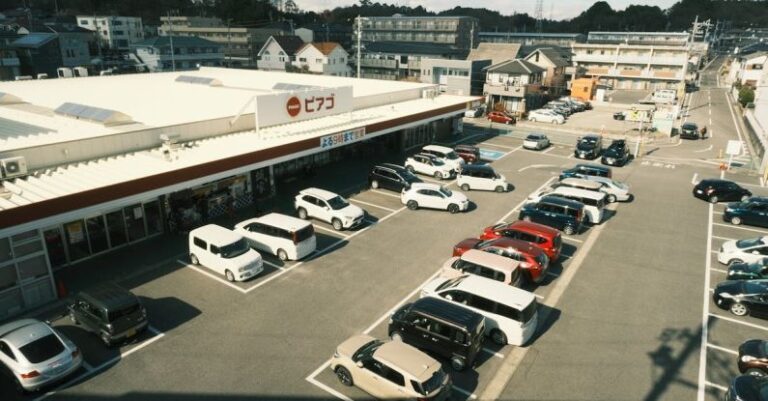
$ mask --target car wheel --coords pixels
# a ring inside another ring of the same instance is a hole
[[[373,180],[372,182],[371,180],[371,188],[373,189],[377,189],[379,188],[379,184],[377,180]]]
[[[749,311],[746,305],[743,304],[738,302],[732,303],[729,309],[731,313],[737,316],[743,316],[747,315]]]
[[[745,374],[753,376],[766,376],[766,372],[765,372],[760,369],[752,368],[753,369],[748,369],[745,373]]]
[[[190,254],[190,260],[193,265],[199,265],[199,259],[194,254]]]
[[[403,340],[401,334],[398,332],[392,332],[390,336],[393,341],[398,341],[402,342]]]
[[[100,336],[101,341],[108,347],[110,347],[112,344],[108,334],[106,333],[101,333]]]
[[[491,338],[493,342],[499,345],[507,345],[507,338],[505,334],[500,330],[498,329],[494,329],[491,333]]]
[[[72,323],[78,325],[76,324],[80,324],[79,323],[75,315],[74,311],[70,310],[69,315],[69,317]]]
[[[460,357],[454,355],[451,359],[451,364],[452,368],[456,371],[461,371],[465,369],[466,367],[466,363],[464,359]]]
[[[232,282],[235,281],[235,278],[233,273],[229,270],[225,270],[225,277],[228,282]]]
[[[352,386],[353,384],[353,380],[351,375],[349,371],[345,368],[341,366],[340,366],[336,368],[335,372],[337,377],[341,384],[345,386]]]
[[[406,166],[406,170],[410,172],[412,175],[415,171],[415,170],[412,165],[411,167],[410,165],[408,166]]]
[[[442,174],[438,171],[436,171],[435,173],[434,171],[433,177],[438,180],[442,178]]]
[[[565,227],[563,231],[566,235],[571,235],[575,233],[575,228],[572,226],[569,225]]]
[[[498,186],[495,188],[495,192],[499,193],[503,193],[504,191],[504,187],[502,186]]]
[[[454,204],[449,204],[447,208],[447,209],[451,214],[455,214],[459,212],[460,210],[458,205]]]
[[[461,185],[461,189],[464,191],[470,191],[470,187],[467,183]]]
[[[610,203],[615,203],[617,201],[617,197],[614,195],[611,194],[607,196],[607,201]]]
[[[406,206],[411,210],[417,210],[419,206],[417,202],[415,200],[411,200],[407,202]]]
[[[742,222],[740,218],[736,216],[733,216],[730,220],[731,223],[735,225],[740,225]]]
[[[343,228],[343,226],[342,222],[338,219],[334,218],[332,221],[333,228],[337,231],[341,231]]]
[[[749,198],[749,196],[748,195],[744,195],[740,198],[741,202],[746,202]]]
[[[288,260],[288,256],[286,251],[282,249],[278,249],[276,256],[282,261],[286,261]]]
[[[297,212],[298,212],[298,217],[301,219],[307,219],[308,217],[308,215],[306,209],[302,208],[299,208]]]
[[[718,197],[716,196],[712,196],[709,198],[709,202],[714,204],[718,203]]]

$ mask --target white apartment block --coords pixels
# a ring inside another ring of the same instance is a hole
[[[742,85],[748,85],[756,88],[763,78],[767,69],[768,71],[768,52],[758,52],[749,55],[736,57],[731,64],[728,77],[728,83],[732,84],[738,81]]]
[[[97,40],[99,40],[102,46],[118,50],[129,50],[131,45],[140,42],[144,40],[142,21],[141,17],[109,16],[87,16],[81,15],[77,17],[77,25],[95,32]]]
[[[301,69],[306,68],[308,72],[325,75],[338,76],[351,76],[351,69],[348,63],[349,54],[338,44],[333,42],[319,42],[315,43],[308,43],[296,52],[295,60],[292,64],[296,67]]]

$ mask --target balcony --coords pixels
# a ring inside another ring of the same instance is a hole
[[[396,60],[380,59],[371,59],[361,58],[360,63],[361,67],[372,67],[376,68],[397,69],[398,67]]]
[[[531,93],[535,93],[540,91],[540,85],[536,84],[518,85],[519,86],[485,83],[483,90],[485,94],[522,98]]]
[[[606,55],[590,54],[586,54],[580,53],[582,54],[577,54],[573,56],[572,61],[580,63],[588,63],[592,62],[597,63],[614,63],[616,60],[616,55]]]
[[[606,55],[584,54],[578,54],[573,56],[573,61],[580,63],[616,63],[620,65],[623,64],[646,65],[677,65],[681,66],[688,62],[686,55],[676,56],[651,56],[650,54],[634,55]]]
[[[641,70],[637,70],[617,68],[591,68],[586,71],[586,75],[594,76],[615,77],[622,77],[637,78],[652,79],[675,80],[682,80],[683,78],[682,70],[678,71],[650,71],[645,69]]]

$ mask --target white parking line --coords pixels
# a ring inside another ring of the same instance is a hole
[[[314,228],[329,232],[335,235],[341,236],[345,238],[349,238],[349,235],[341,233],[341,232],[331,229],[315,224],[311,224],[315,227]]]
[[[713,146],[714,145],[710,145],[710,146],[704,149],[700,149],[700,150],[693,151],[693,153],[699,153],[706,152],[712,150]]]
[[[713,211],[713,214],[719,215],[723,215],[725,213],[717,211]]]
[[[557,167],[556,165],[546,164],[535,164],[527,166],[526,166],[519,169],[516,171],[521,172],[531,168],[535,168],[552,167]]]
[[[479,145],[479,146],[483,146],[487,145],[501,148],[508,149],[519,149],[520,147],[521,146],[515,147],[503,145],[500,145],[492,143],[486,142],[484,142]]]
[[[477,396],[469,391],[463,389],[455,385],[453,385],[452,388],[457,391],[463,394],[469,398],[470,399],[477,399]]]
[[[693,178],[692,176],[691,184],[696,184],[697,176],[698,178],[698,173],[694,173]]]
[[[585,241],[568,236],[562,235],[563,240],[565,240],[578,243],[582,243]]]
[[[498,160],[502,159],[515,152],[522,148],[522,146],[517,146],[519,147],[514,148],[511,150],[507,152],[497,159]]]
[[[502,359],[504,359],[504,355],[491,349],[484,347],[481,350],[495,357]]]
[[[710,348],[724,352],[734,355],[738,355],[738,353],[737,351],[722,347],[713,344],[707,343],[709,344],[706,344],[708,348]]]
[[[714,268],[710,268],[709,270],[725,274],[729,273],[725,270]]]
[[[243,289],[220,277],[191,264],[188,264],[178,259],[177,262],[200,273],[220,282],[242,293],[246,293],[246,290]]]
[[[765,234],[768,234],[768,231],[761,230],[744,227],[738,226],[719,223],[713,223],[713,225],[718,226],[736,229],[754,232]]]
[[[374,192],[383,195],[395,198],[400,199],[400,196],[381,191],[376,189],[372,189],[371,192]]]
[[[355,401],[350,398],[339,392],[322,383],[315,379],[313,375],[311,375],[304,379],[306,379],[309,382],[329,393],[338,398],[342,400],[349,401]],[[329,363],[322,365],[321,368],[325,369]]]
[[[731,238],[718,236],[712,235],[712,238],[722,240],[729,241],[734,240],[736,239]]]
[[[715,388],[724,392],[728,391],[728,389],[727,387],[712,383],[713,382],[706,381],[705,384],[707,386]]]
[[[541,300],[545,299],[543,298],[545,297],[539,294],[533,293],[534,296],[539,299]]]
[[[362,204],[384,210],[392,212],[396,211],[395,210],[390,208],[378,205],[372,203],[359,200],[355,199],[348,199],[348,200],[353,202]]]
[[[701,325],[701,342],[698,378],[698,382],[697,401],[704,401],[705,397],[705,390],[704,386],[706,379],[706,360],[707,350],[703,345],[708,343],[708,323],[710,295],[706,290],[710,288],[710,274],[705,274],[703,298],[703,307]],[[709,207],[707,230],[707,243],[706,241],[707,256],[705,259],[705,264],[706,270],[711,269],[711,259],[709,255],[712,250],[712,242],[713,222],[712,218],[713,206],[710,202]]]
[[[551,151],[555,149],[555,147],[554,146],[550,146],[548,149],[540,153],[545,154],[546,154]]]
[[[709,316],[735,323],[754,328],[766,331],[768,331],[768,327],[766,327],[751,323],[739,320],[713,313],[709,313]]]

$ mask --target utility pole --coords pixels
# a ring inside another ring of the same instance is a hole
[[[357,78],[360,79],[361,75],[361,65],[360,67],[361,59],[361,43],[362,29],[361,24],[362,20],[359,14],[356,19],[356,32],[357,46],[356,51],[357,49],[356,55],[357,63],[356,67],[357,71]]]
[[[175,50],[173,44],[173,25],[171,21],[170,15],[170,11],[167,12],[169,27],[169,35],[170,49],[172,65],[172,71],[175,72]]]
[[[100,70],[103,70],[104,63],[101,46],[102,44],[100,29],[98,25],[98,21],[94,9],[93,19],[96,35],[96,43],[99,60],[101,66]]]
[[[227,57],[226,64],[227,68],[231,68],[231,19],[227,19],[227,44],[226,59]]]

